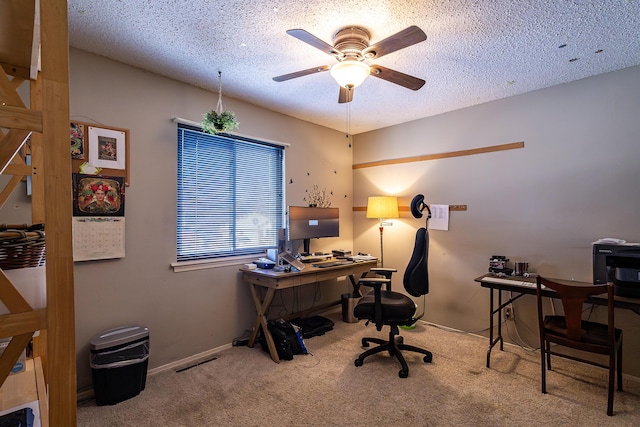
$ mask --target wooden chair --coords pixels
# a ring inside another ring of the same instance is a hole
[[[540,337],[541,363],[542,393],[546,393],[546,369],[551,370],[551,355],[562,357],[608,369],[608,394],[607,415],[613,416],[614,376],[617,364],[617,376],[618,390],[622,392],[622,331],[615,328],[613,301],[614,297],[612,284],[594,285],[589,286],[561,283],[537,276],[537,303]],[[605,293],[608,295],[607,315],[607,325],[582,319],[583,305],[589,296],[596,295]],[[542,303],[542,286],[555,291],[562,302],[565,315],[549,315],[543,316]],[[562,353],[552,350],[551,343],[566,347],[608,356],[608,364]]]

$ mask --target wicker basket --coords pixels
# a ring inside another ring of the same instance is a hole
[[[0,237],[0,268],[4,270],[44,266],[45,264],[45,235],[44,231],[38,230],[34,230],[34,226],[23,229],[8,229],[4,226],[1,226]]]

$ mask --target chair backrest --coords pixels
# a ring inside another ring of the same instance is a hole
[[[417,230],[416,235],[413,253],[404,274],[403,283],[406,291],[411,295],[415,297],[426,295],[429,291],[428,264],[429,240],[429,234],[425,227]]]
[[[613,296],[613,287],[611,283],[599,285],[580,285],[568,283],[561,283],[538,276],[537,283],[538,315],[542,322],[541,284],[548,288],[554,290],[562,302],[566,324],[568,338],[579,342],[584,333],[582,329],[582,319],[583,305],[589,296],[598,295],[605,293],[608,295],[608,326],[611,331],[609,335],[613,336],[614,323]]]

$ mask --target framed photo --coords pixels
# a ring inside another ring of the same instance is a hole
[[[124,186],[130,186],[130,173],[129,146],[130,142],[129,129],[101,125],[99,126],[94,123],[83,122],[73,119],[70,123],[71,154],[72,170],[84,174],[102,174],[108,176],[125,177]]]
[[[124,198],[125,192],[124,177],[112,177],[92,175],[88,175],[73,173],[73,216],[124,216]]]
[[[105,168],[124,170],[126,169],[126,131],[89,126],[88,129],[89,159],[89,163],[94,166]]]
[[[71,122],[70,125],[70,145],[71,155],[72,159],[85,159],[85,125],[81,123]]]

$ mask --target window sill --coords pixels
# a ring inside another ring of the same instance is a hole
[[[248,262],[251,262],[257,259],[260,255],[243,255],[245,256],[226,257],[217,259],[213,259],[190,261],[177,262],[170,264],[176,274],[177,273],[198,270],[215,268],[233,266],[240,266]]]

